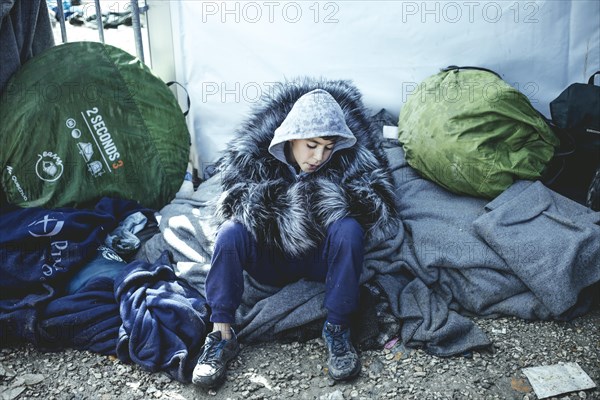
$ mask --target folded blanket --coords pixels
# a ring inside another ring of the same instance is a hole
[[[493,201],[486,205],[486,213],[473,222],[475,230],[506,263],[516,277],[526,284],[529,291],[545,308],[550,314],[538,314],[538,318],[569,319],[580,316],[588,310],[593,297],[580,295],[600,281],[600,212],[594,212],[548,189],[539,182],[531,182],[521,181],[516,183]],[[523,314],[524,319],[531,316]]]
[[[186,282],[176,276],[172,267],[168,252],[163,252],[154,264],[137,261],[132,262],[115,281],[114,294],[120,308],[120,315],[122,320],[116,352],[119,359],[125,362],[133,362],[152,372],[163,371],[178,381],[189,382],[207,332],[208,310],[204,297]]]

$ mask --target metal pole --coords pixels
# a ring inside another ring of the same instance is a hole
[[[142,37],[141,31],[140,14],[140,9],[138,4],[138,0],[131,0],[132,14],[132,23],[134,34],[136,49],[137,57],[144,63],[144,55]]]
[[[63,5],[62,0],[57,0],[57,9],[58,13],[57,15],[58,17],[61,30],[62,42],[65,43],[67,42],[67,35],[65,21]]]
[[[97,24],[98,26],[99,38],[102,43],[105,43],[103,27],[102,14],[100,4],[100,0],[95,0],[96,16]]]

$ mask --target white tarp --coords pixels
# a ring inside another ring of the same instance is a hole
[[[365,104],[375,112],[384,107],[397,116],[407,97],[424,78],[449,65],[470,65],[487,67],[500,73],[504,79],[527,95],[537,109],[549,116],[549,102],[571,83],[586,81],[589,75],[600,68],[600,2],[594,1],[345,1],[184,1],[171,2],[171,10],[177,80],[188,88],[192,101],[188,122],[199,157],[198,164],[201,170],[209,163],[215,161],[236,128],[262,93],[269,90],[276,82],[300,76],[308,76],[352,80],[363,93]]]

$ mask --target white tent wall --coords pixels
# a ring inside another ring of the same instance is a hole
[[[384,107],[397,116],[406,98],[424,78],[449,65],[469,65],[486,67],[497,71],[507,82],[520,89],[542,113],[549,115],[549,102],[571,83],[584,81],[600,67],[600,2],[583,0],[569,1],[332,1],[184,1],[169,1],[170,9],[176,79],[188,89],[192,102],[188,122],[197,156],[196,165],[201,171],[216,159],[260,95],[271,89],[275,83],[300,76],[323,77],[329,79],[351,79],[363,94],[365,104],[375,112]],[[163,61],[153,54],[152,63],[155,67]]]

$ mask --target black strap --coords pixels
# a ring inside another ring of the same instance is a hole
[[[187,99],[187,109],[183,114],[185,118],[188,114],[190,110],[191,105],[191,101],[189,95],[189,94],[184,86],[178,82],[174,81],[170,81],[165,84],[169,87],[175,84],[179,85],[184,91],[186,95]]]
[[[576,144],[575,140],[571,134],[568,129],[561,129],[555,126],[552,120],[548,119],[540,112],[536,110],[541,118],[543,119],[560,140],[560,148],[554,153],[554,157],[563,157],[569,156],[575,153],[576,149]]]
[[[485,71],[491,73],[495,75],[499,78],[502,79],[502,78],[499,74],[492,70],[483,67],[469,66],[460,66],[452,65],[442,69],[445,72],[455,70],[476,70]]]
[[[536,110],[541,118],[543,119],[560,140],[560,147],[555,152],[552,159],[549,161],[545,171],[541,179],[545,186],[549,186],[555,183],[565,170],[566,166],[566,160],[576,152],[576,144],[574,139],[567,129],[561,129],[555,126],[551,120],[547,118],[540,112]]]
[[[588,84],[593,85],[594,85],[594,78],[596,75],[600,75],[600,70],[591,75],[588,81]]]
[[[558,158],[553,158],[549,161],[543,174],[540,179],[544,185],[549,186],[555,183],[565,170],[566,166],[566,160],[563,156]]]

